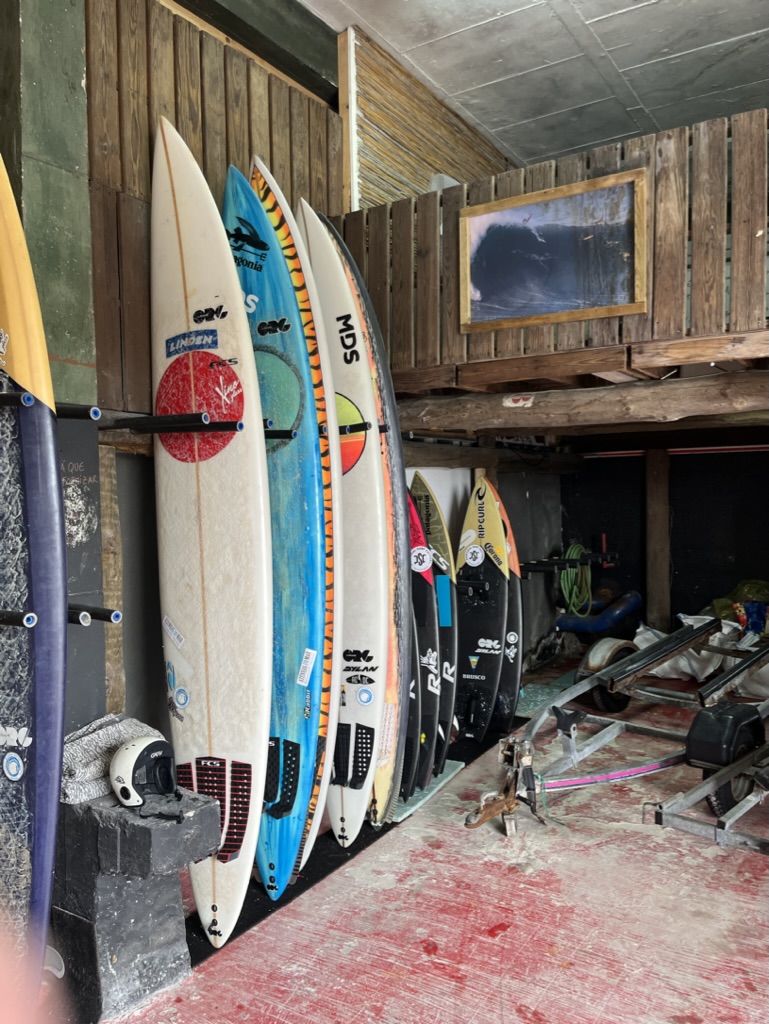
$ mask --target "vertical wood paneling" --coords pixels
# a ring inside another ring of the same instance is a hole
[[[149,286],[150,204],[123,194],[118,197],[118,226],[120,275],[123,387],[125,408],[129,411],[147,413],[151,411],[150,350],[150,291]]]
[[[102,585],[104,605],[109,608],[121,608],[123,604],[123,572],[122,539],[120,524],[116,462],[116,451],[100,444],[98,453],[99,463],[99,480]],[[123,653],[123,629],[105,629],[105,658],[106,712],[116,714],[126,713],[126,678]]]
[[[367,286],[382,334],[385,345],[389,356],[391,313],[390,210],[389,203],[368,210],[368,247]]]
[[[291,187],[291,156],[289,87],[285,81],[274,76],[269,77],[269,98],[271,141],[271,160],[270,169],[289,203],[292,204]]]
[[[309,200],[310,192],[309,124],[309,101],[307,95],[300,91],[292,88],[290,92],[291,190],[293,208],[297,208],[300,197]]]
[[[692,215],[691,238],[691,335],[721,334],[725,328],[725,281],[727,186],[727,122],[725,117],[694,125],[692,132]]]
[[[419,196],[416,203],[416,314],[415,365],[420,366],[434,366],[440,364],[440,196],[436,191]]]
[[[647,312],[623,317],[623,342],[632,342],[651,338],[652,334],[654,282],[653,267],[655,208],[655,182],[656,136],[649,135],[625,141],[623,169],[647,168],[646,188],[647,196],[646,239],[646,278]]]
[[[441,363],[446,364],[461,363],[467,361],[467,336],[460,332],[459,293],[459,210],[465,207],[467,190],[464,183],[445,189],[442,194],[442,277],[442,326]]]
[[[150,200],[150,137],[148,119],[147,86],[147,13],[146,0],[121,0],[118,6],[120,133],[121,145],[123,190],[141,199]]]
[[[345,215],[343,227],[343,236],[346,244],[364,280],[367,280],[366,223],[366,210],[358,210]]]
[[[555,183],[555,161],[547,161],[542,163],[527,167],[525,173],[525,192],[530,193],[554,187]],[[526,328],[524,350],[527,354],[549,352],[554,351],[555,337],[553,325],[545,325]]]
[[[220,41],[206,33],[201,33],[201,120],[203,155],[203,170],[217,204],[221,208],[223,198],[227,169],[224,56],[224,46]]]
[[[227,163],[235,166],[247,175],[250,167],[249,139],[248,60],[243,54],[227,46],[225,50],[225,105],[226,113]]]
[[[618,142],[609,145],[598,147],[588,154],[589,178],[594,179],[618,171],[620,167],[621,146]],[[606,317],[591,321],[587,328],[592,346],[599,347],[618,344],[619,338],[619,317]]]
[[[587,176],[587,156],[584,152],[563,157],[556,162],[556,186],[571,184],[584,180]],[[584,347],[587,324],[585,320],[558,324],[555,333],[555,350],[560,351],[572,350]]]
[[[183,18],[177,17],[174,20],[174,67],[176,118],[176,127],[198,163],[202,166],[203,156],[203,141],[200,111],[201,105],[200,30]]]
[[[654,253],[654,338],[672,339],[683,336],[685,331],[686,303],[688,212],[688,128],[684,127],[658,134],[656,145],[656,183]]]
[[[154,140],[159,119],[162,115],[174,124],[176,120],[175,109],[173,24],[173,16],[170,10],[154,0],[149,0],[148,55],[149,122],[150,136]]]
[[[326,213],[328,208],[327,190],[328,186],[327,139],[326,136],[326,108],[318,102],[310,101],[309,108],[308,141],[309,171],[309,203],[318,213]]]
[[[90,187],[90,200],[92,243],[93,309],[95,335],[98,341],[96,355],[98,404],[106,409],[123,410],[122,352],[121,335],[117,216],[117,192],[93,182]]]
[[[248,61],[249,126],[249,167],[251,157],[257,156],[269,167],[271,166],[270,139],[269,73],[254,61]],[[243,172],[248,173],[248,167],[243,167]]]
[[[88,0],[86,9],[87,19],[86,26],[89,100],[87,108],[89,140],[90,181],[119,190],[122,184],[117,70],[118,66],[118,36],[116,6],[115,0]]]
[[[495,348],[496,357],[509,357],[523,354],[524,337],[522,328],[510,328],[496,331]],[[524,170],[520,167],[497,175],[496,180],[496,199],[510,198],[521,195],[524,191],[525,179]]]
[[[328,215],[338,215],[344,212],[344,192],[343,129],[341,116],[328,109],[327,114],[328,187]]]
[[[765,289],[767,236],[767,110],[756,110],[733,116],[732,121],[732,186],[731,301],[730,324],[732,332],[760,329],[764,326],[766,313]]]
[[[392,203],[392,318],[391,363],[394,370],[414,367],[414,201],[410,198],[405,198]]]
[[[474,332],[468,332],[467,341],[467,347],[468,359],[472,361],[493,358],[495,353],[494,349],[495,337],[493,331]],[[468,207],[483,204],[494,200],[494,177],[489,177],[470,183],[468,187],[467,202]]]

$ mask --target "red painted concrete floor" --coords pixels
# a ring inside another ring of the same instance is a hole
[[[769,863],[758,853],[718,847],[698,837],[642,822],[642,803],[660,800],[699,781],[699,773],[685,766],[622,784],[549,795],[549,825],[540,825],[521,807],[517,834],[509,839],[495,822],[471,831],[462,823],[482,792],[497,788],[503,773],[493,748],[459,774],[423,808],[353,860],[199,966],[192,976],[125,1020],[135,1024],[213,1024],[245,1022],[264,1024],[508,1024],[766,1024],[769,1019]],[[589,762],[598,767],[642,759],[670,749],[668,745],[627,735]],[[690,716],[673,708],[639,708],[638,718],[677,729]],[[766,831],[766,806],[754,809],[744,826]],[[561,750],[551,729],[540,746],[556,758]]]

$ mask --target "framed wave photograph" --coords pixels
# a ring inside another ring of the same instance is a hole
[[[642,168],[471,207],[460,210],[460,329],[464,332],[553,323],[646,312],[646,171]]]

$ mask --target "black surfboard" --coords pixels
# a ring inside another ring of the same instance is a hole
[[[421,717],[419,755],[416,779],[416,786],[424,789],[431,777],[434,761],[438,729],[439,706],[441,689],[439,655],[438,615],[432,557],[426,538],[424,528],[412,497],[409,494],[412,584],[412,595],[420,668]]]
[[[421,676],[415,616],[412,610],[411,621],[411,644],[410,649],[411,659],[409,684],[408,716],[406,725],[400,786],[400,795],[404,801],[408,801],[415,791],[419,755],[421,724]]]
[[[523,659],[523,610],[520,566],[513,531],[508,514],[495,488],[488,482],[489,491],[495,496],[505,532],[509,572],[507,617],[502,665],[496,703],[491,725],[492,729],[507,733],[512,730],[520,691]]]
[[[486,478],[480,478],[472,491],[465,516],[457,561],[457,596],[459,635],[457,686],[455,713],[459,723],[460,734],[479,742],[484,739],[494,711],[503,659],[507,613],[509,572],[503,524],[494,495],[490,492]]]
[[[438,731],[433,768],[433,775],[440,776],[444,770],[451,738],[456,692],[457,646],[458,641],[457,620],[456,574],[453,554],[444,516],[433,492],[420,473],[415,473],[412,481],[411,492],[425,532],[426,542],[431,554],[438,614],[438,636],[440,675],[440,695],[438,717]]]

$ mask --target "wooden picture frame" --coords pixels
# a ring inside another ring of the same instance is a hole
[[[460,290],[460,331],[467,332],[556,323],[647,312],[646,250],[647,196],[647,170],[639,168],[459,210]]]

